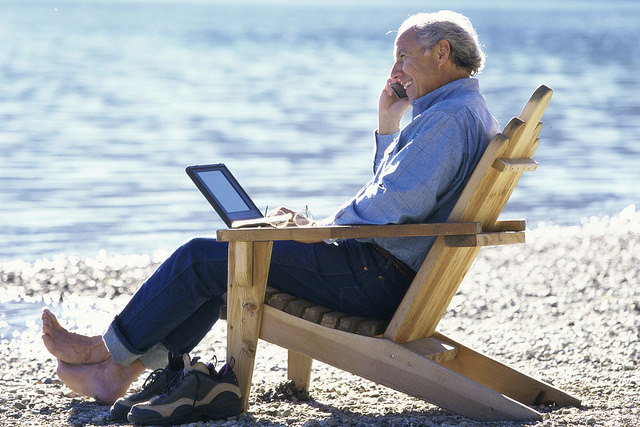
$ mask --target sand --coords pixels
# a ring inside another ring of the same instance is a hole
[[[537,225],[527,233],[527,244],[482,249],[440,325],[439,330],[499,360],[561,388],[582,400],[580,408],[537,407],[543,414],[543,420],[526,424],[536,426],[581,425],[640,426],[640,407],[638,401],[640,354],[640,214],[631,206],[615,216],[589,219],[576,226]],[[0,302],[18,301],[34,310],[25,328],[2,339],[0,347],[0,425],[111,425],[107,407],[72,392],[55,377],[55,362],[41,344],[38,326],[40,307],[49,306],[72,331],[99,335],[115,313],[123,306],[142,280],[155,269],[163,257],[102,255],[94,258],[62,257],[32,262],[13,261],[0,264]],[[286,351],[261,341],[258,350],[249,413],[232,419],[193,424],[198,425],[412,426],[483,425],[523,425],[514,423],[479,423],[314,361],[310,402],[300,402],[281,392],[286,378]],[[225,357],[225,322],[219,322],[192,353],[208,360]],[[146,373],[131,388],[141,387]]]

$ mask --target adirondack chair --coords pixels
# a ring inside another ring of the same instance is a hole
[[[300,387],[308,389],[312,362],[315,359],[434,404],[440,407],[476,420],[537,420],[542,416],[530,406],[548,404],[580,406],[578,399],[548,384],[519,372],[437,332],[437,325],[482,246],[524,243],[524,220],[499,221],[498,217],[524,171],[535,170],[537,163],[531,159],[539,143],[540,120],[550,101],[552,90],[542,85],[534,93],[518,118],[513,118],[490,143],[446,222],[441,224],[410,224],[404,225],[234,229],[218,230],[218,240],[229,242],[229,274],[227,302],[228,358],[236,358],[235,369],[247,408],[258,337],[288,349],[288,376]],[[386,236],[432,235],[438,236],[395,314],[381,336],[365,336],[319,325],[263,304],[273,240],[334,239]]]

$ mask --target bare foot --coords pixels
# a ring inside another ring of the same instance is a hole
[[[90,337],[70,332],[61,325],[53,313],[47,309],[44,309],[42,315],[42,339],[46,348],[55,357],[64,362],[71,364],[90,364],[102,362],[110,358],[110,355],[100,335]]]
[[[99,363],[79,365],[65,363],[64,361],[58,360],[57,374],[66,386],[75,392],[87,396],[92,397],[102,404],[111,405],[118,398],[124,395],[133,381],[145,370],[144,365],[138,360],[127,366],[123,366],[118,364],[111,359]]]

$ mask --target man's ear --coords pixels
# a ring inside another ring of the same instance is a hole
[[[447,40],[440,40],[435,47],[436,58],[439,64],[441,65],[445,63],[449,60],[450,56],[451,49],[450,44]]]

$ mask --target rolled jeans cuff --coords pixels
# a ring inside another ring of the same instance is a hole
[[[162,343],[158,343],[148,350],[144,352],[138,352],[131,350],[124,341],[114,320],[105,332],[102,337],[105,345],[114,361],[119,364],[125,366],[129,365],[138,359],[142,362],[145,367],[149,369],[158,369],[166,366],[168,362],[168,349]]]

